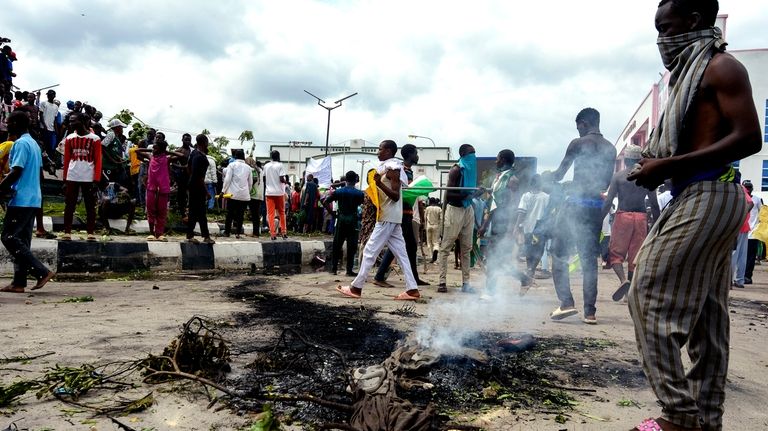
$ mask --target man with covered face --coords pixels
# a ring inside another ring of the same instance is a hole
[[[649,189],[656,189],[665,179],[671,179],[673,200],[663,212],[639,251],[636,270],[629,295],[629,307],[645,372],[662,408],[662,417],[640,424],[636,429],[687,430],[721,430],[729,348],[728,298],[731,281],[730,265],[731,249],[748,210],[744,190],[736,182],[731,163],[757,153],[761,148],[761,133],[748,74],[743,65],[726,52],[720,29],[714,27],[719,7],[717,0],[664,0],[659,4],[655,19],[659,49],[665,66],[671,73],[667,106],[643,153],[644,157],[628,178]],[[686,343],[692,366],[686,374],[681,357],[681,348]]]

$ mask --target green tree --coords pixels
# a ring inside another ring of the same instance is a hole
[[[110,119],[117,119],[129,126],[131,128],[128,132],[128,139],[134,143],[146,138],[149,126],[135,116],[134,112],[127,108],[124,108],[118,113],[112,116]]]
[[[249,154],[252,157],[255,150],[255,143],[254,139],[253,132],[249,130],[244,130],[239,136],[238,138],[241,144],[245,144],[245,141],[250,141],[251,143],[251,148]]]

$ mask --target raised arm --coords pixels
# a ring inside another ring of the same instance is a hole
[[[400,180],[400,170],[399,169],[395,170],[388,170],[385,174],[386,178],[390,180],[391,187],[386,186],[381,180],[381,177],[377,172],[374,176],[374,180],[378,188],[382,190],[389,198],[396,202],[400,200],[401,181]]]

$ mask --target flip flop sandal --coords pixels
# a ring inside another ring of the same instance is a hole
[[[627,282],[623,283],[614,293],[612,296],[612,298],[614,302],[618,302],[625,296],[626,296],[630,288],[631,284],[628,280]]]
[[[422,297],[418,296],[413,296],[407,293],[408,292],[403,292],[393,298],[395,299],[393,300],[411,301],[415,301],[420,299]]]
[[[10,284],[6,286],[1,288],[0,287],[0,292],[17,293],[22,293],[26,292],[24,287],[20,287]]]
[[[656,420],[652,418],[648,418],[640,424],[631,431],[663,431],[662,427],[658,424]]]
[[[563,310],[559,307],[557,309],[553,311],[550,315],[551,320],[561,320],[568,317],[578,314],[578,310],[574,309],[576,308]]]
[[[40,279],[39,280],[37,284],[30,289],[32,290],[37,290],[45,286],[55,275],[55,273],[51,271],[47,275]]]
[[[385,280],[383,281],[375,280],[371,283],[373,284],[380,287],[389,288],[394,288],[395,286]]]
[[[336,287],[336,290],[343,295],[350,298],[359,299],[361,298],[361,295],[355,293],[351,291],[351,287],[349,286],[342,286],[340,285]]]

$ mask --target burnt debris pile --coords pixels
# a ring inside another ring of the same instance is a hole
[[[573,394],[594,392],[593,387],[620,383],[641,386],[645,383],[634,379],[635,374],[642,376],[638,366],[624,363],[606,353],[597,360],[596,354],[611,347],[610,343],[597,340],[576,340],[564,337],[541,339],[514,353],[499,340],[514,336],[529,342],[530,335],[482,332],[465,344],[463,349],[442,355],[420,347],[413,337],[408,337],[373,316],[381,310],[351,306],[341,307],[277,295],[262,287],[241,285],[229,291],[230,296],[251,303],[254,310],[241,316],[235,331],[246,332],[251,328],[272,328],[272,337],[249,338],[248,345],[233,346],[233,354],[248,352],[256,356],[245,373],[232,383],[240,393],[250,393],[250,399],[269,399],[275,403],[275,413],[285,422],[295,422],[319,428],[371,430],[388,429],[431,430],[457,426],[449,423],[457,414],[499,408],[561,414],[573,408]],[[233,333],[234,338],[242,339],[241,334]],[[258,411],[261,405],[250,406]],[[574,363],[578,368],[574,376]],[[473,429],[470,425],[460,429]]]

